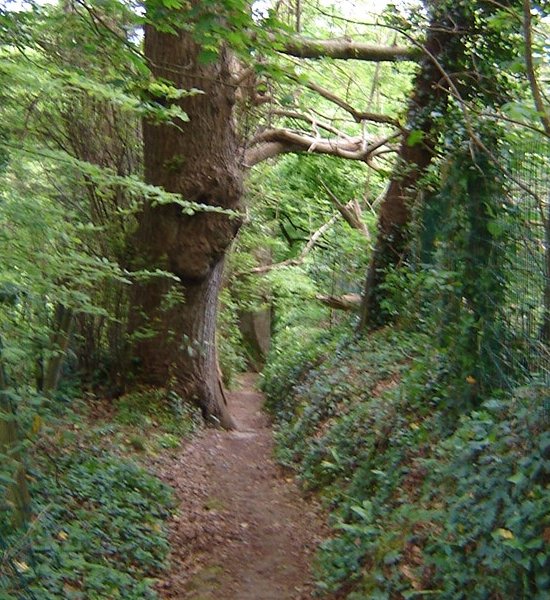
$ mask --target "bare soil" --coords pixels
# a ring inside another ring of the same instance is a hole
[[[263,396],[254,389],[255,375],[247,374],[240,379],[241,390],[229,395],[229,407],[239,427],[230,433],[209,428],[180,450],[157,458],[156,468],[162,477],[175,488],[179,505],[171,526],[171,572],[157,586],[162,599],[217,600],[307,600],[313,597],[310,568],[314,551],[322,538],[325,526],[318,506],[302,497],[292,478],[276,465],[272,457],[273,443],[269,420],[262,411]]]

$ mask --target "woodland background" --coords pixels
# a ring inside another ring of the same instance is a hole
[[[318,592],[350,598],[546,598],[550,587],[550,397],[550,225],[548,3],[525,0],[436,0],[369,13],[368,3],[211,1],[155,0],[144,2],[70,0],[52,4],[7,2],[0,10],[0,598],[154,598],[153,580],[165,566],[168,549],[164,524],[172,508],[171,491],[146,469],[148,455],[172,450],[204,424],[233,427],[224,392],[241,370],[260,370],[275,424],[279,461],[295,470],[305,490],[319,494],[331,514],[332,535],[318,551]]]

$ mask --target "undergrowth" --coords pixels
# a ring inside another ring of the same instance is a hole
[[[0,519],[0,600],[101,600],[105,599],[144,600],[158,598],[154,589],[155,580],[167,565],[168,544],[166,522],[173,508],[172,490],[147,469],[148,456],[180,445],[182,437],[189,435],[199,421],[178,398],[159,391],[144,390],[121,398],[114,405],[89,398],[84,402],[43,399],[38,410],[30,420],[27,438],[27,473],[32,501],[32,519],[26,531],[13,530],[6,511]],[[25,415],[31,412],[31,405],[21,405],[22,423],[29,422]]]
[[[337,592],[350,600],[414,598],[430,595],[451,600],[544,599],[550,592],[550,415],[548,411],[548,390],[531,385],[487,400],[476,409],[458,416],[451,408],[453,388],[448,379],[447,357],[431,348],[428,336],[385,329],[360,340],[345,338],[324,345],[317,340],[300,351],[305,360],[298,366],[295,357],[276,357],[264,381],[270,408],[277,418],[277,455],[280,462],[295,469],[305,489],[319,492],[330,511],[333,534],[322,545],[316,562],[319,592]]]

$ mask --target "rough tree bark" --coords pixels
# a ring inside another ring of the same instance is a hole
[[[172,387],[187,399],[194,399],[207,418],[226,427],[232,427],[233,423],[225,405],[223,390],[219,380],[215,343],[217,301],[222,279],[223,257],[239,226],[238,220],[218,213],[204,212],[188,216],[175,204],[152,205],[145,205],[138,218],[138,228],[132,239],[135,269],[164,270],[179,278],[177,283],[167,277],[154,277],[133,287],[131,302],[130,331],[133,341],[132,361],[129,374],[135,384]],[[239,85],[230,72],[230,66],[235,66],[229,53],[223,48],[216,62],[204,63],[201,59],[201,49],[187,26],[177,33],[157,30],[150,24],[145,27],[145,53],[153,74],[183,89],[199,88],[204,93],[177,100],[190,119],[170,125],[147,122],[143,124],[145,176],[147,182],[181,195],[184,199],[230,209],[238,209],[244,171],[249,166],[283,152],[320,152],[365,161],[392,138],[381,139],[363,149],[363,140],[347,140],[327,145],[322,140],[306,135],[299,136],[270,131],[256,140],[257,146],[247,149],[238,141],[234,126],[235,87]],[[310,57],[331,56],[379,61],[409,60],[417,53],[394,47],[387,48],[362,44],[308,40],[298,36],[282,51]],[[201,1],[196,0],[191,5],[199,10]],[[156,20],[152,13],[150,23]]]
[[[135,266],[168,271],[179,278],[178,284],[163,278],[154,278],[136,287],[133,300],[134,310],[130,326],[135,335],[144,326],[154,331],[149,337],[137,336],[133,349],[136,382],[140,384],[171,386],[187,399],[193,399],[201,408],[206,418],[227,428],[234,427],[227,409],[218,374],[215,340],[216,316],[219,291],[222,283],[223,257],[239,226],[238,220],[218,213],[198,213],[191,216],[183,214],[179,205],[147,205],[139,216],[139,225],[134,240],[139,257]],[[223,48],[217,61],[205,64],[200,58],[200,48],[189,33],[179,31],[178,35],[158,31],[150,25],[145,28],[145,53],[155,76],[170,80],[175,86],[185,89],[198,88],[205,93],[182,99],[179,103],[189,117],[189,122],[179,122],[174,125],[145,122],[143,127],[146,182],[180,194],[187,200],[233,209],[238,207],[241,194],[242,172],[238,140],[233,124],[234,86],[230,85],[230,55]],[[183,302],[168,300],[175,292],[183,295]]]

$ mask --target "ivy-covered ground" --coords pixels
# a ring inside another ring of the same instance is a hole
[[[318,590],[351,600],[437,597],[474,600],[547,599],[550,595],[550,413],[548,390],[534,385],[489,398],[475,410],[461,414],[453,410],[453,385],[445,355],[432,349],[427,336],[385,329],[358,341],[335,334],[322,334],[308,344],[297,344],[293,351],[274,354],[265,372],[264,387],[277,422],[277,455],[281,463],[295,469],[305,489],[318,492],[331,512],[332,535],[323,542],[317,561]],[[474,378],[464,383],[475,386]]]
[[[42,399],[38,408],[31,403],[21,411],[34,415],[27,425],[27,470],[32,501],[32,518],[27,530],[13,532],[9,522],[0,521],[0,600],[88,600],[103,599],[144,600],[158,598],[154,588],[155,580],[166,567],[169,548],[166,522],[174,507],[172,490],[146,468],[152,456],[180,445],[181,439],[190,434],[198,421],[192,413],[186,412],[178,398],[165,398],[160,390],[124,396],[113,404],[88,398],[84,401],[68,401],[61,396],[48,402]]]

